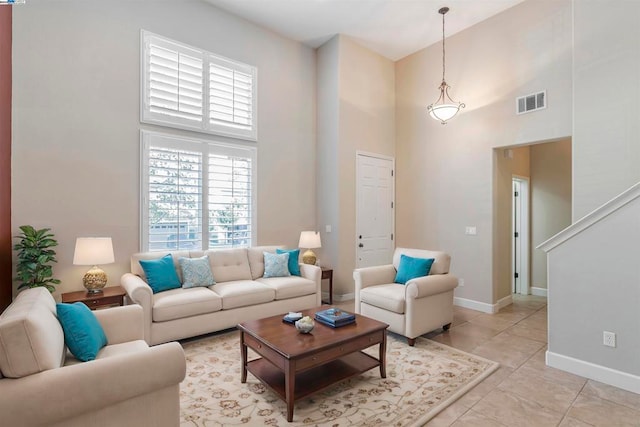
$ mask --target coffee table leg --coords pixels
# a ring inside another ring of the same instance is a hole
[[[386,331],[383,331],[383,338],[381,344],[380,342],[379,350],[380,372],[381,378],[386,378]]]
[[[287,421],[291,422],[293,419],[294,401],[295,391],[295,378],[294,365],[287,361],[285,369],[285,392],[287,408]]]
[[[241,383],[246,383],[247,373],[247,347],[244,340],[244,331],[241,331],[240,336],[241,355],[242,363],[241,379]]]

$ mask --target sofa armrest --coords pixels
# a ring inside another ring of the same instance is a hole
[[[144,340],[143,308],[138,305],[127,305],[129,306],[117,307],[93,311],[96,317],[102,326],[107,338],[109,344],[116,344],[138,340]]]
[[[458,279],[454,276],[450,274],[438,274],[436,275],[430,275],[409,280],[406,284],[406,294],[407,298],[412,298],[416,299],[438,294],[450,291],[456,288],[458,284]]]
[[[321,268],[317,266],[308,264],[300,263],[300,272],[302,277],[306,278],[315,282],[316,284],[316,305],[319,306],[322,304],[321,284],[321,280],[322,272]]]
[[[134,303],[138,304],[142,307],[143,311],[144,338],[147,343],[151,345],[151,329],[153,300],[153,293],[151,287],[140,277],[131,273],[126,273],[121,278],[121,285],[126,290],[128,298]]]
[[[52,369],[18,379],[9,379],[5,378],[0,380],[0,411],[3,425],[33,426],[54,424],[85,413],[99,410],[108,406],[180,383],[185,378],[186,368],[185,356],[180,344],[174,342],[153,347],[140,351]]]

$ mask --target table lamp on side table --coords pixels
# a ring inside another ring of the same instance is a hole
[[[303,255],[302,259],[304,264],[308,264],[315,265],[317,259],[315,254],[311,249],[321,247],[321,240],[319,232],[313,231],[302,231],[300,236],[299,243],[299,247],[308,249]]]
[[[105,272],[96,265],[101,264],[109,264],[114,262],[114,255],[112,243],[112,239],[104,237],[79,237],[76,241],[73,263],[75,265],[89,265],[93,267],[83,276],[83,283],[88,293],[100,293],[107,283],[107,276]]]

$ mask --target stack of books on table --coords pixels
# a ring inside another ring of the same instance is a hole
[[[331,327],[335,328],[347,325],[355,322],[355,315],[339,309],[335,308],[331,308],[329,309],[320,311],[315,313],[315,320],[321,323]]]

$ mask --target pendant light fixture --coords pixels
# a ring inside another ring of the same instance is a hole
[[[443,35],[442,42],[442,81],[439,87],[440,95],[436,102],[428,106],[427,109],[431,117],[439,121],[444,125],[448,120],[452,118],[458,113],[460,109],[465,107],[464,103],[453,101],[449,95],[448,91],[450,87],[445,80],[445,14],[449,11],[449,7],[443,7],[437,11],[442,15],[442,31]]]

